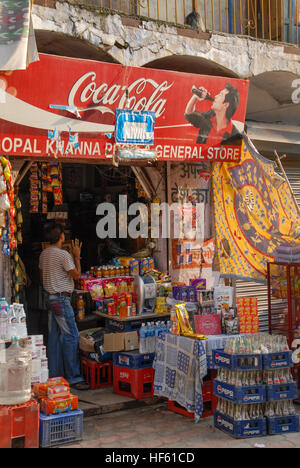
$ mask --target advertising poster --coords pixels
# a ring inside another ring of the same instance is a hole
[[[238,162],[241,156],[240,135],[244,128],[249,82],[244,80],[135,67],[43,54],[39,54],[39,61],[30,64],[25,71],[0,72],[0,153],[9,155],[77,159],[83,158],[108,160],[113,158],[116,146],[114,134],[117,110],[147,111],[155,114],[154,144],[144,149],[155,149],[159,161],[209,161]]]

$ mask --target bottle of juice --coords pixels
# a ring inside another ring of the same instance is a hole
[[[77,315],[77,319],[79,320],[83,320],[85,317],[85,303],[82,295],[79,295],[76,302]]]

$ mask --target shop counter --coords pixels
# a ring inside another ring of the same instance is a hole
[[[210,335],[207,340],[198,340],[181,336],[166,333],[158,337],[156,344],[156,357],[154,363],[155,372],[154,389],[154,395],[165,397],[172,401],[175,401],[189,412],[194,413],[196,423],[201,417],[203,409],[202,388],[202,380],[207,374],[209,369],[217,369],[213,362],[213,350],[224,348],[227,339],[237,335]]]

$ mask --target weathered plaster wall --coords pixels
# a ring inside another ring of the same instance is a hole
[[[88,9],[61,1],[56,1],[53,8],[37,5],[33,6],[33,21],[34,29],[62,33],[76,38],[80,38],[97,47],[102,48],[116,60],[124,65],[141,66],[158,59],[170,56],[189,56],[209,60],[232,71],[241,78],[248,78],[269,71],[288,71],[300,76],[300,58],[299,49],[295,47],[288,47],[284,44],[274,43],[266,41],[257,41],[251,38],[220,34],[195,34],[193,38],[186,34],[182,34],[177,27],[150,21],[138,21],[135,27],[130,25],[120,15],[102,14],[96,10]]]

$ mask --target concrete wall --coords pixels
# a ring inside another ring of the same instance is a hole
[[[300,53],[299,48],[277,43],[265,41],[257,41],[252,38],[221,34],[197,33],[193,30],[175,27],[160,23],[149,21],[145,22],[132,18],[100,13],[91,7],[87,9],[67,2],[36,0],[33,10],[33,23],[36,30],[62,33],[72,37],[81,39],[94,46],[101,48],[115,60],[124,65],[141,66],[160,59],[171,56],[187,56],[207,60],[234,73],[237,77],[246,78],[270,71],[288,71],[300,76]],[[37,4],[39,3],[52,5],[48,7]]]

